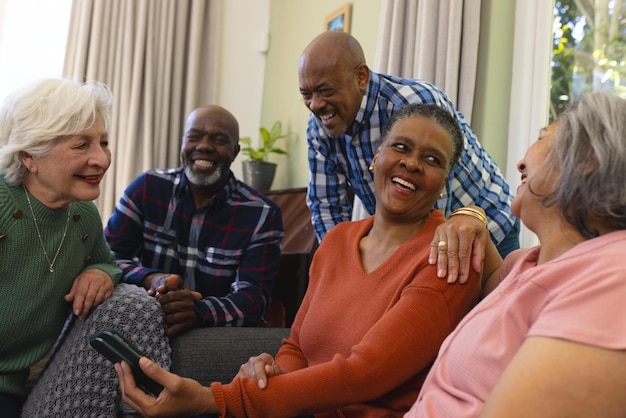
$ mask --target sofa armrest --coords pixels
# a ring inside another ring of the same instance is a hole
[[[282,343],[283,338],[288,338],[290,328],[216,327],[214,328],[198,328],[190,330],[171,340],[172,356],[171,371],[182,376],[192,378],[207,386],[214,381],[225,383],[229,383],[238,372],[241,364],[245,362],[251,357],[265,352],[275,355]]]

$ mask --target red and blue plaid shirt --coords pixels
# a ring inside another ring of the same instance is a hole
[[[280,208],[272,201],[238,180],[231,174],[227,185],[212,198],[207,206],[196,209],[187,185],[188,181],[181,168],[161,170],[151,170],[142,174],[127,187],[105,229],[105,236],[123,271],[123,281],[140,285],[147,275],[157,272],[180,274],[187,286],[203,295],[204,299],[196,302],[196,310],[201,317],[203,326],[251,326],[263,324],[263,318],[279,268],[281,251],[280,246],[284,233]]]

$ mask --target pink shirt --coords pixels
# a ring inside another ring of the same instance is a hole
[[[539,248],[518,250],[507,257],[502,270],[511,269],[499,286],[469,313],[446,340],[439,351],[438,357],[423,386],[417,401],[405,417],[473,417],[479,415],[489,395],[512,358],[528,336],[552,337],[609,349],[626,349],[626,237],[626,231],[618,231],[583,242],[556,259],[541,265],[536,265]]]

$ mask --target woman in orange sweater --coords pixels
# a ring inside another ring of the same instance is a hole
[[[156,400],[138,389],[126,363],[116,365],[125,402],[145,416],[190,416],[210,413],[241,417],[290,417],[306,414],[321,416],[401,417],[410,408],[443,340],[478,299],[481,281],[473,271],[465,284],[449,284],[437,277],[435,266],[428,263],[431,239],[437,226],[445,221],[442,211],[432,210],[451,168],[459,158],[463,137],[454,119],[444,110],[434,105],[415,104],[407,106],[394,114],[387,124],[382,145],[371,164],[377,195],[376,215],[362,221],[341,223],[331,230],[322,242],[312,261],[309,287],[289,335],[274,359],[268,353],[252,359],[229,384],[213,383],[209,388],[167,372],[145,358],[140,361],[142,370],[166,387]],[[463,209],[473,211],[470,215],[484,219],[484,213],[476,209]],[[440,251],[446,251],[446,243],[442,241]]]

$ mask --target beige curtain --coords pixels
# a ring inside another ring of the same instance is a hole
[[[522,180],[517,169],[517,164],[531,144],[535,141],[540,128],[548,124],[550,94],[553,15],[553,4],[544,0],[526,0],[516,2],[515,15],[515,30],[513,52],[513,68],[512,79],[516,81],[511,86],[507,165],[507,180],[512,190],[516,190]],[[535,234],[522,224],[520,234],[520,244],[523,249],[539,244]]]
[[[464,114],[469,124],[471,120],[477,66],[481,0],[382,0],[379,25],[379,33],[373,70],[379,72],[409,78],[424,80],[432,83],[445,92],[454,104]],[[352,219],[362,219],[370,215],[356,196],[354,202]]]
[[[410,78],[421,79],[432,83],[444,91],[470,123],[471,118],[477,66],[481,0],[382,0],[378,39],[375,62],[373,69],[380,72]]]
[[[112,122],[109,131],[112,154],[112,164],[102,184],[102,194],[96,202],[105,223],[125,187],[140,173],[151,168],[179,166],[181,139],[186,115],[197,106],[214,102],[216,94],[220,1],[212,0],[73,0],[72,11],[64,70],[64,76],[81,80],[96,80],[109,84],[114,94],[114,105]]]

